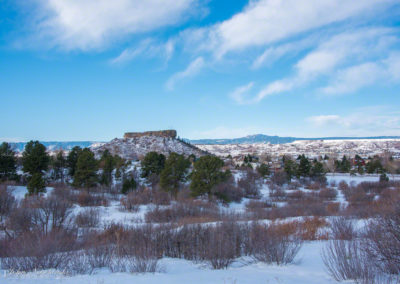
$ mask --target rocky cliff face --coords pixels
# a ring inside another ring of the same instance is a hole
[[[124,138],[128,139],[129,138],[136,138],[148,136],[160,137],[167,138],[176,138],[177,134],[176,130],[163,130],[161,131],[155,131],[137,132],[128,132],[124,134]]]
[[[167,155],[172,152],[175,152],[179,154],[183,154],[187,156],[192,154],[198,157],[204,155],[205,152],[192,145],[177,139],[169,137],[150,136],[146,135],[133,138],[124,138],[122,139],[116,138],[107,143],[93,145],[92,149],[98,157],[104,150],[108,149],[113,154],[117,154],[125,159],[134,160],[140,159],[149,152],[153,151]]]

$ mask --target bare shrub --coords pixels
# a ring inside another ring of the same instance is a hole
[[[252,169],[248,168],[244,173],[244,177],[240,178],[237,183],[238,187],[242,189],[244,192],[244,196],[250,198],[259,198],[260,196],[259,186],[260,180],[260,176],[257,172]]]
[[[149,223],[153,222],[158,223],[163,223],[178,222],[183,219],[192,218],[198,218],[197,221],[203,220],[208,221],[215,220],[219,219],[220,214],[217,206],[211,203],[195,200],[189,201],[181,203],[174,204],[168,208],[161,208],[157,206],[147,212],[145,216],[145,220]]]
[[[131,272],[132,273],[153,273],[158,272],[162,269],[161,268],[158,262],[158,258],[152,257],[130,257],[132,258],[128,258],[127,271]]]
[[[391,214],[382,216],[377,219],[370,222],[367,227],[365,237],[366,237],[365,248],[370,258],[374,259],[375,264],[384,272],[392,274],[400,274],[400,206],[397,204],[395,211]]]
[[[121,198],[120,202],[123,208],[128,211],[133,212],[138,212],[140,207],[139,206],[134,192],[129,192],[128,195],[122,198]]]
[[[332,237],[333,239],[342,240],[351,240],[357,236],[357,233],[354,226],[354,222],[351,220],[344,217],[337,217],[332,219],[330,223],[330,227],[332,232]]]
[[[111,244],[107,243],[97,242],[85,250],[85,254],[87,255],[87,260],[91,271],[89,272],[93,273],[94,270],[98,268],[105,268],[103,267],[109,268],[112,266],[112,262],[114,255],[115,257],[114,251],[115,253],[114,249]]]
[[[337,191],[335,189],[331,188],[324,188],[320,190],[318,194],[319,198],[324,199],[326,199],[331,200],[336,198],[337,196]]]
[[[83,207],[90,206],[108,206],[109,203],[108,200],[104,195],[96,193],[90,193],[87,191],[81,191],[77,197],[77,201],[79,205]]]
[[[233,176],[231,176],[227,181],[220,183],[213,188],[212,190],[213,194],[222,200],[226,202],[240,202],[245,195],[245,191],[244,189],[240,187],[236,187],[235,185]]]
[[[254,210],[262,208],[271,208],[272,206],[271,202],[263,200],[264,201],[258,200],[251,200],[247,202],[246,205],[245,204],[247,210]]]
[[[326,203],[326,209],[327,215],[329,215],[331,216],[340,214],[341,207],[341,203],[339,202],[330,202]]]
[[[163,190],[159,189],[157,189],[152,191],[152,203],[158,205],[170,205],[171,201],[171,195]]]
[[[361,244],[359,240],[345,241],[347,240],[331,240],[322,251],[322,259],[330,275],[337,281],[355,280],[364,283],[370,283],[367,281],[372,281],[376,276],[376,271],[374,271],[373,266],[368,260],[368,257],[361,248]]]
[[[209,235],[209,245],[207,246],[203,257],[210,263],[213,269],[226,269],[233,261],[237,255],[237,246],[241,243],[238,241],[240,234],[237,233],[241,231],[233,224],[224,223],[215,227],[209,227],[207,231]]]
[[[270,186],[270,192],[269,196],[273,199],[277,201],[285,201],[287,199],[287,195],[285,191],[281,188],[279,187],[275,188],[271,188]]]
[[[6,185],[0,184],[0,222],[2,221],[4,217],[8,216],[14,207],[16,202],[14,197],[9,190]]]
[[[43,235],[41,232],[27,232],[10,242],[7,252],[7,257],[2,259],[2,268],[14,271],[30,271],[48,269],[62,269],[67,266],[71,256],[70,251],[74,248],[75,242],[75,235],[63,230],[55,230]]]
[[[277,225],[266,226],[259,224],[254,224],[250,229],[250,234],[248,247],[250,253],[256,260],[268,263],[274,263],[281,265],[292,263],[294,259],[301,247],[302,243],[300,239],[294,235],[288,234]]]
[[[297,190],[295,191],[289,192],[287,195],[288,198],[293,199],[303,199],[305,195],[306,194],[301,191],[301,190]]]
[[[349,186],[346,181],[342,180],[343,181],[340,181],[338,185],[338,189],[342,191],[347,191],[349,188]]]
[[[78,213],[78,214],[75,218],[75,223],[78,227],[87,228],[94,227],[98,226],[98,225],[100,221],[100,217],[99,210],[92,208],[87,208],[82,211]]]
[[[286,173],[287,172],[281,171],[277,171],[275,172],[274,172],[271,178],[271,182],[276,185],[281,186],[288,182],[288,177]]]
[[[304,240],[316,240],[327,239],[328,237],[328,233],[326,232],[320,232],[320,229],[327,227],[328,223],[326,222],[325,218],[317,217],[313,217],[309,218],[304,218],[304,220],[300,222],[299,223],[299,231],[300,237]]]

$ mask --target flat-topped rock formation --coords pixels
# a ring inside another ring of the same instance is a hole
[[[141,132],[125,133],[123,138],[116,138],[109,142],[93,145],[91,149],[95,152],[96,156],[100,156],[103,151],[107,149],[112,155],[116,154],[126,159],[133,160],[139,159],[149,152],[153,151],[167,155],[174,152],[188,156],[192,154],[198,157],[207,153],[194,146],[182,140],[176,139],[178,133],[174,130],[165,130],[163,131],[155,131]]]
[[[159,131],[155,131],[137,132],[128,132],[124,134],[124,137],[125,139],[130,138],[136,138],[148,136],[160,137],[167,138],[176,138],[177,136],[177,131],[175,130],[163,130]]]

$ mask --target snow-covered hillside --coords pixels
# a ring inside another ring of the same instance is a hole
[[[92,145],[92,149],[97,155],[106,149],[107,149],[113,154],[117,154],[126,159],[134,160],[145,155],[147,153],[153,151],[167,155],[172,152],[180,154],[200,156],[205,154],[203,151],[192,145],[177,139],[153,136],[143,136],[143,137],[123,139],[121,138],[116,138],[107,143],[100,143]]]
[[[353,156],[356,154],[363,156],[371,156],[376,154],[380,154],[384,152],[390,152],[396,155],[400,155],[400,139],[366,139],[364,140],[312,140],[296,141],[291,143],[281,144],[242,144],[220,145],[195,145],[199,148],[203,150],[219,156],[225,156],[230,155],[233,157],[242,156],[248,154],[278,156],[286,155],[295,156],[300,154],[304,154],[309,157],[313,157],[327,154],[328,155],[336,155],[340,156],[344,155]]]

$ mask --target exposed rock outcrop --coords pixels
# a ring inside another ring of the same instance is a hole
[[[176,138],[177,136],[177,131],[175,130],[163,130],[159,131],[155,131],[137,132],[128,132],[124,134],[124,137],[125,139],[130,138],[136,138],[148,136],[162,137],[167,138]]]

